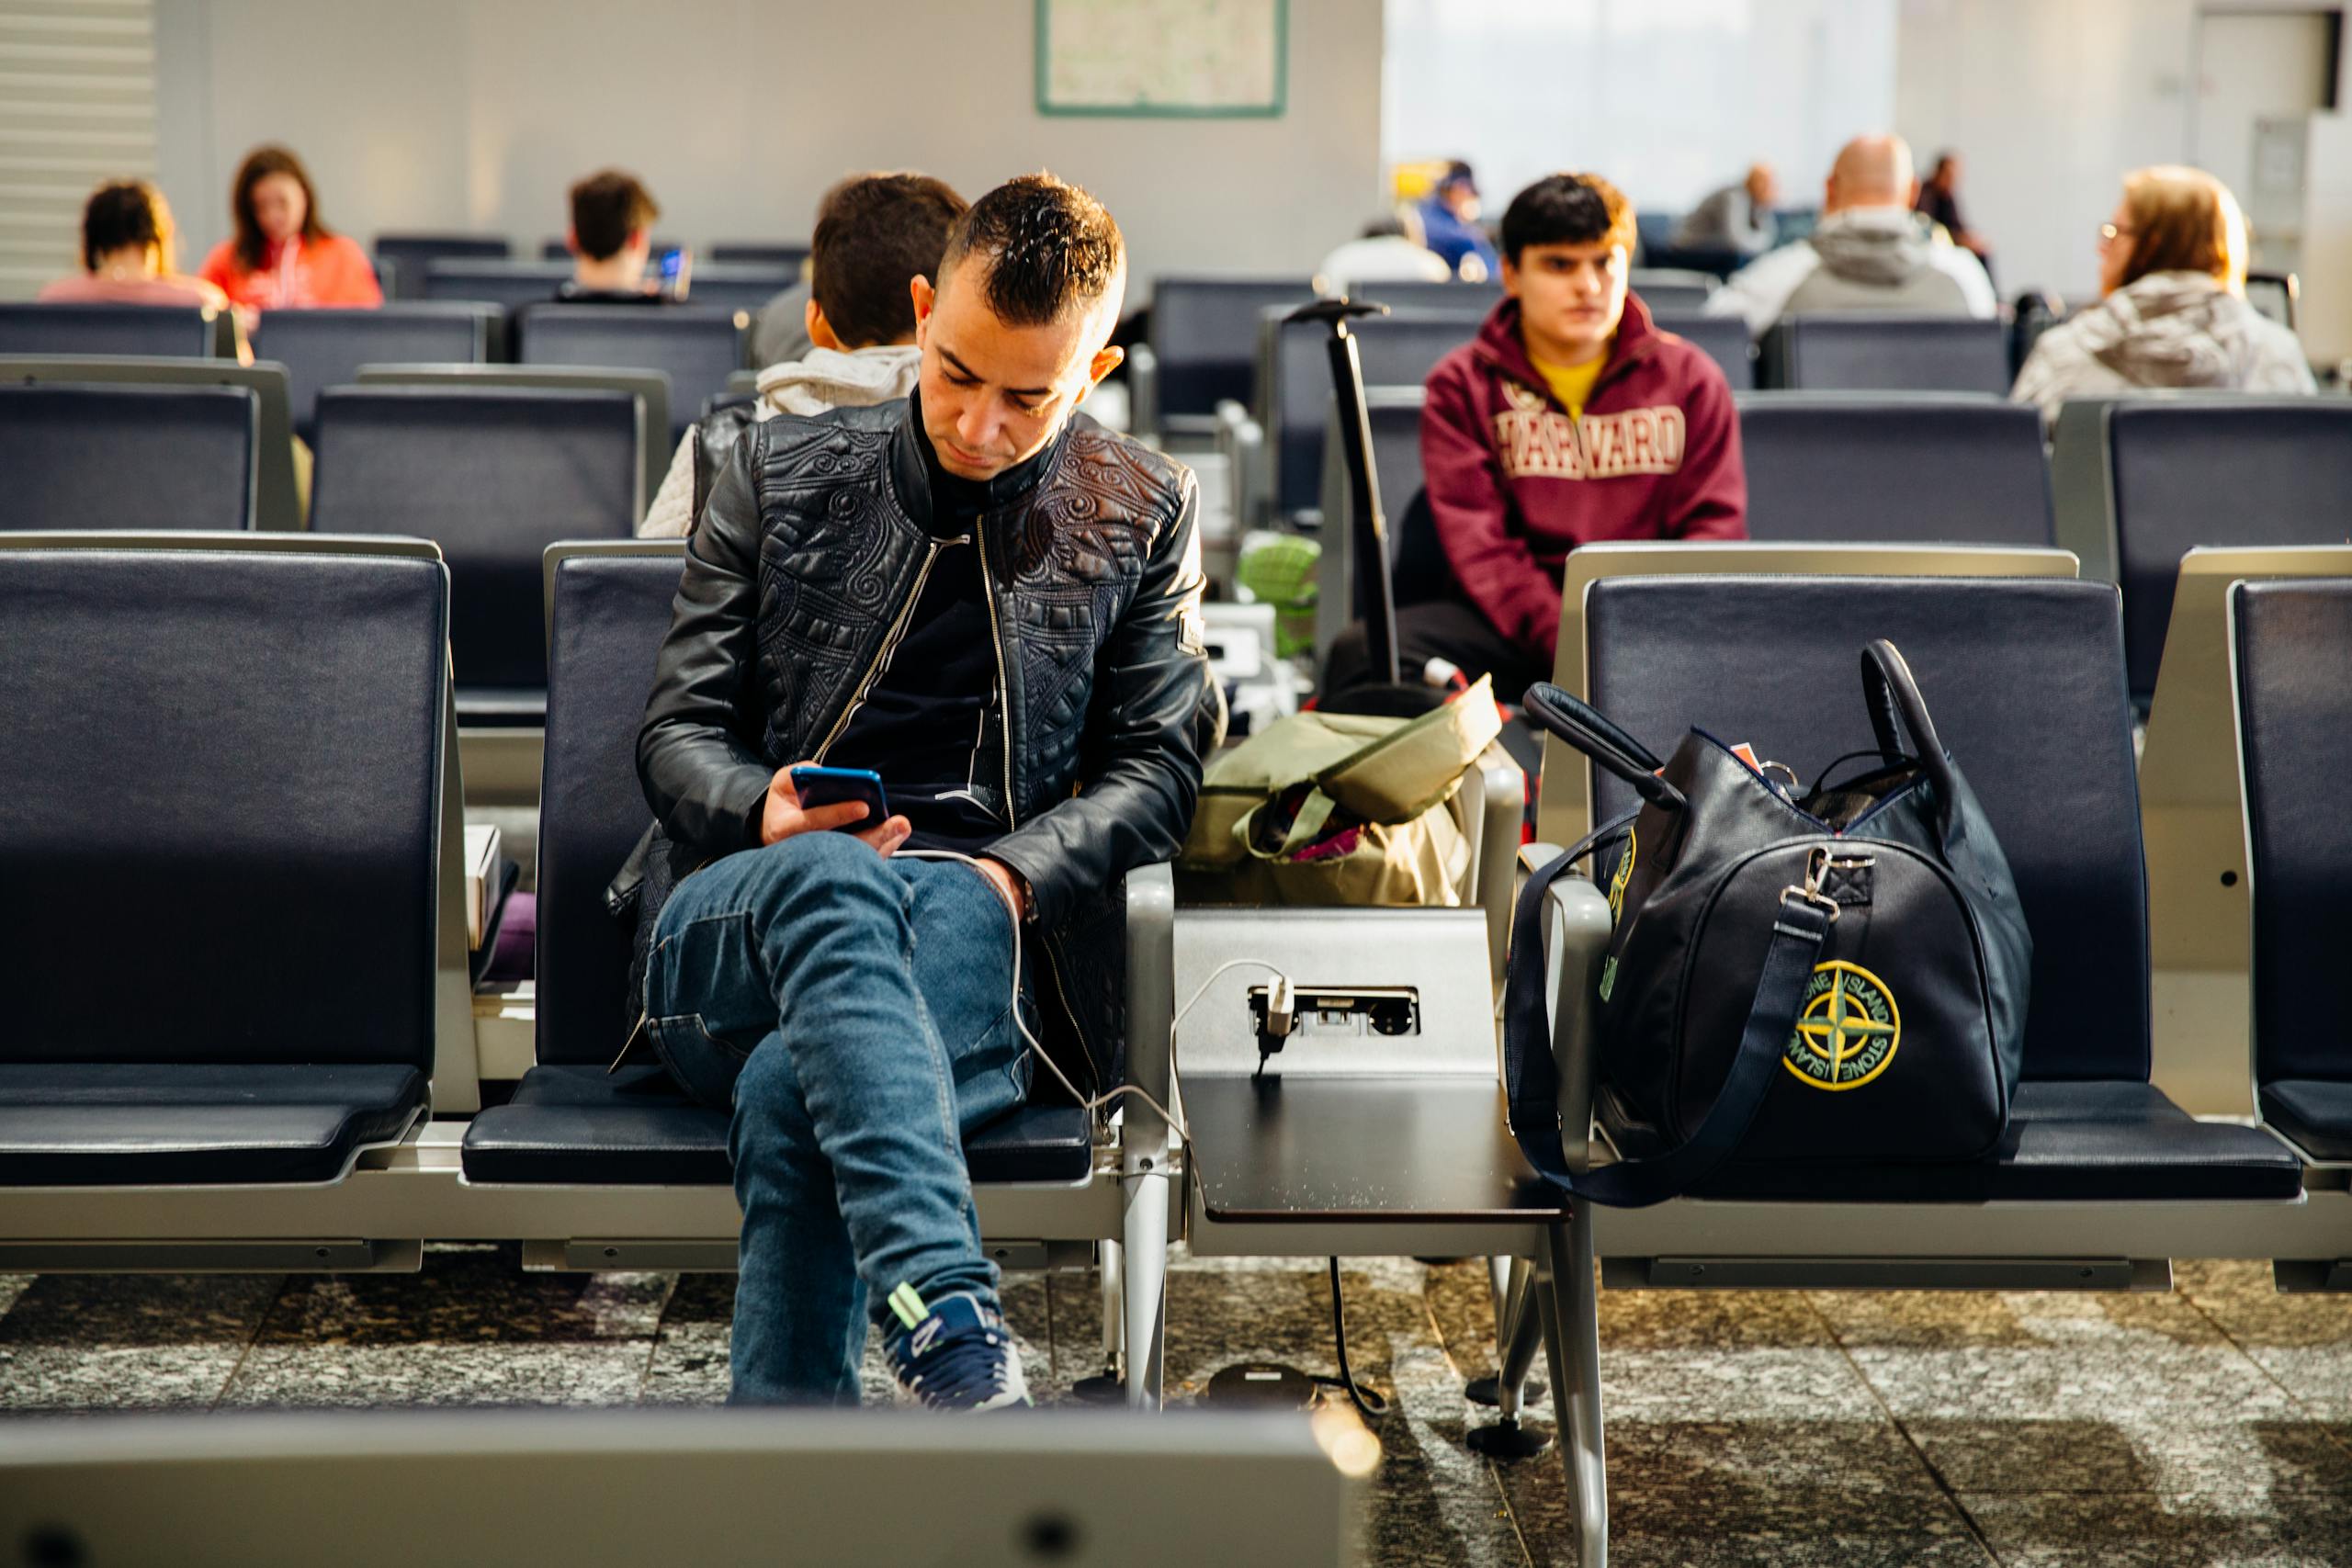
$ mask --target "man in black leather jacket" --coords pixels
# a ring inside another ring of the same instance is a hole
[[[957,220],[933,288],[912,279],[922,363],[914,399],[811,419],[779,416],[743,436],[697,521],[639,745],[639,777],[683,878],[662,907],[645,974],[645,1010],[656,1049],[696,1097],[730,1109],[736,1190],[744,1213],[732,1355],[735,1400],[854,1402],[870,1300],[900,1388],[933,1406],[984,1409],[1027,1402],[1018,1358],[999,1315],[995,1269],[982,1254],[960,1138],[1024,1100],[1032,1064],[1023,1043],[1039,1004],[1097,1047],[1114,1025],[1115,984],[1079,952],[1125,872],[1172,855],[1189,822],[1202,771],[1194,720],[1204,690],[1195,482],[1182,466],[1075,416],[1077,406],[1121,356],[1107,342],[1125,290],[1124,244],[1112,217],[1083,192],[1042,174],[1000,186]],[[801,762],[876,771],[893,815],[868,822],[859,803],[803,807],[789,771]]]

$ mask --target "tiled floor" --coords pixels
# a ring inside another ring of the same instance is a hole
[[[2168,1295],[1607,1292],[1601,1301],[1614,1560],[1623,1564],[2352,1565],[2352,1299],[2276,1296],[2262,1265],[2185,1264]],[[434,1249],[420,1274],[385,1277],[0,1277],[0,1406],[17,1412],[439,1404],[695,1404],[724,1395],[731,1277],[524,1274],[511,1250]],[[1377,1563],[1572,1563],[1574,1531],[1555,1456],[1498,1466],[1469,1451],[1464,1435],[1487,1414],[1463,1399],[1464,1380],[1491,1370],[1491,1321],[1482,1267],[1374,1259],[1345,1268],[1351,1353],[1358,1373],[1396,1398],[1365,1533]],[[1183,1263],[1170,1283],[1170,1398],[1189,1401],[1219,1367],[1259,1357],[1334,1371],[1322,1265]],[[1099,1316],[1089,1280],[1018,1280],[1006,1301],[1041,1399],[1068,1400],[1073,1382],[1098,1370]]]

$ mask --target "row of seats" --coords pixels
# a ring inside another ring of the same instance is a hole
[[[436,263],[502,263],[516,260],[512,244],[504,236],[464,233],[394,232],[376,235],[371,250],[387,299],[427,298],[425,281]],[[697,251],[693,283],[699,289],[706,273],[717,268],[722,276],[738,270],[792,279],[798,278],[810,250],[806,243],[775,242],[718,242]],[[540,261],[563,264],[557,278],[569,277],[571,264],[567,243],[561,239],[549,239],[540,246]],[[677,241],[657,237],[652,246],[656,254],[680,246]]]
[[[2146,396],[2067,404],[2057,424],[2055,451],[2046,457],[2038,412],[1992,398],[1753,392],[1736,398],[1748,488],[1747,535],[1758,542],[2065,547],[2083,559],[2085,574],[2122,588],[2129,691],[2143,713],[2154,693],[2181,557],[2199,546],[2333,545],[2352,536],[2343,498],[2352,494],[2352,400],[2208,395]],[[1367,389],[1376,478],[1388,518],[1396,604],[1445,596],[1452,581],[1421,489],[1419,388]],[[1323,649],[1359,610],[1345,530],[1324,529],[1317,639]],[[1326,516],[1344,517],[1349,487],[1336,436],[1327,436],[1318,494]]]
[[[371,309],[322,309],[263,312],[251,336],[256,356],[286,367],[293,432],[311,440],[320,389],[351,381],[365,366],[489,363],[628,368],[661,372],[669,381],[670,439],[674,442],[708,399],[726,391],[735,375],[749,368],[751,318],[744,310],[709,304],[641,310],[548,302],[546,290],[509,316],[497,305],[443,301],[401,302]],[[216,347],[205,312],[149,305],[0,305],[0,355],[209,355]]]
[[[509,1100],[460,1124],[421,1121],[469,1057],[435,1010],[447,915],[448,580],[429,545],[396,539],[217,537],[169,543],[92,535],[0,547],[0,590],[25,611],[0,623],[0,657],[23,676],[22,720],[0,766],[12,890],[0,933],[52,983],[28,998],[0,1089],[0,1182],[19,1188],[0,1255],[68,1257],[73,1244],[221,1246],[255,1235],[253,1268],[324,1237],[516,1239],[556,1246],[560,1267],[631,1266],[732,1235],[723,1115],[689,1105],[655,1073],[605,1070],[625,1031],[625,934],[601,893],[645,819],[633,745],[680,558],[675,544],[561,547],[549,551],[550,695],[542,791],[537,1061]],[[2239,590],[2240,700],[2255,822],[2256,932],[2307,932],[2256,964],[2261,1111],[2294,1149],[2257,1130],[2190,1119],[2149,1083],[2148,916],[2117,602],[2106,586],[2041,579],[1706,575],[1710,557],[1736,547],[1687,547],[1692,574],[1657,577],[1657,550],[1585,598],[1584,685],[1637,734],[1663,739],[1693,723],[1820,757],[1860,744],[1853,705],[1819,700],[1851,682],[1852,648],[1881,632],[1899,636],[2004,844],[2038,942],[2025,1073],[2011,1143],[1987,1167],[1724,1174],[1710,1196],[1738,1201],[1747,1247],[1823,1256],[1827,1210],[1917,1212],[1895,1261],[1916,1270],[1953,1246],[1993,1268],[2046,1253],[2343,1257],[2352,1241],[2294,1228],[2342,1218],[2342,1203],[2306,1208],[2305,1163],[2345,1157],[2352,1061],[2328,1029],[2345,981],[2312,957],[2352,854],[2327,806],[2352,720],[2340,670],[2352,651],[2352,581]],[[1224,1250],[1290,1246],[1265,1219],[1269,1180],[1314,1208],[1316,1251],[1345,1226],[1377,1250],[1384,1217],[1485,1238],[1478,1226],[1580,1224],[1619,1268],[1704,1252],[1672,1238],[1710,1223],[1707,1197],[1643,1214],[1566,1215],[1511,1156],[1492,1091],[1460,1127],[1431,1113],[1428,1081],[1408,1077],[1415,1160],[1509,1161],[1500,1208],[1438,1211],[1415,1197],[1423,1175],[1356,1125],[1333,1169],[1273,1169],[1245,1122],[1268,1112],[1192,1104],[1190,1223]],[[1152,1333],[1166,1235],[1136,1228],[1136,1111],[1122,1130],[1095,1123],[1047,1089],[968,1145],[989,1241],[1010,1259],[1025,1239],[1120,1240]],[[1130,910],[1128,1043],[1093,1073],[1162,1089],[1172,997],[1164,871],[1133,875],[1103,911]],[[87,938],[129,909],[174,939],[142,947],[145,983],[91,1021],[105,951]],[[1300,1080],[1280,1099],[1289,1138],[1313,1121],[1321,1085]],[[405,1255],[318,1240],[317,1256],[343,1266],[396,1266]],[[1590,1293],[1589,1266],[1553,1271],[1557,1291]],[[1722,659],[1727,624],[1754,657]]]
[[[1689,339],[1716,361],[1735,390],[1758,388],[1938,390],[2006,394],[2015,376],[2008,330],[1997,321],[1897,312],[1825,313],[1784,321],[1757,344],[1739,319],[1702,313],[1713,282],[1702,274],[1634,272],[1631,287],[1663,327]],[[1265,420],[1274,338],[1283,315],[1315,298],[1306,281],[1284,278],[1165,277],[1156,280],[1136,427],[1167,434],[1206,434],[1220,402],[1241,402]],[[1410,320],[1412,333],[1437,349],[1408,379],[1417,385],[1444,350],[1469,339],[1498,295],[1487,285],[1420,282],[1365,284],[1356,297],[1390,307],[1393,321]],[[1356,324],[1367,346],[1388,322],[1364,320]],[[1449,317],[1460,324],[1450,343],[1436,322]]]

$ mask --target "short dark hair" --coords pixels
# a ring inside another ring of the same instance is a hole
[[[1110,213],[1087,192],[1046,172],[1016,177],[987,193],[955,222],[939,266],[943,277],[969,254],[986,259],[985,296],[992,311],[1008,325],[1048,325],[1101,299],[1119,276],[1125,258],[1123,235]]]
[[[1607,243],[1623,246],[1630,256],[1637,241],[1634,215],[1626,197],[1610,182],[1596,174],[1559,173],[1544,177],[1519,192],[1506,209],[1499,230],[1504,257],[1514,265],[1529,245]]]
[[[810,293],[836,336],[851,349],[893,343],[908,338],[916,330],[909,281],[917,275],[934,280],[951,229],[968,209],[962,197],[942,180],[911,172],[852,176],[834,186],[820,201],[811,244]]]
[[[253,191],[261,180],[274,175],[285,175],[297,182],[304,194],[305,215],[300,236],[307,243],[332,236],[322,221],[313,184],[298,157],[288,148],[267,144],[251,151],[242,164],[232,185],[232,213],[237,232],[237,255],[245,271],[260,269],[267,260],[267,246],[254,209]]]
[[[82,252],[85,271],[96,272],[101,257],[126,247],[153,245],[169,253],[171,230],[153,186],[142,181],[116,181],[101,186],[86,201],[82,226]],[[167,270],[171,263],[167,253],[165,262]]]
[[[591,260],[607,260],[621,252],[631,233],[648,227],[660,215],[660,209],[641,183],[630,174],[608,168],[586,177],[570,188],[572,232],[581,254]]]

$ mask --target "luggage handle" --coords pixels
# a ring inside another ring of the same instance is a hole
[[[1681,811],[1688,804],[1681,791],[1656,774],[1663,762],[1640,743],[1589,705],[1557,685],[1548,682],[1531,684],[1521,700],[1521,710],[1544,728],[1631,785],[1643,799],[1664,809]]]
[[[1903,655],[1890,640],[1878,637],[1864,646],[1860,661],[1866,705],[1880,751],[1891,763],[1906,760],[1902,742],[1906,733],[1913,751],[1935,785],[1938,828],[1949,835],[1957,795],[1955,773],[1928,711],[1923,697]]]

